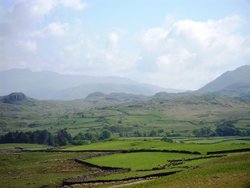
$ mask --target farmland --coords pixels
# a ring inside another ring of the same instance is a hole
[[[161,165],[164,164],[169,163],[166,161],[173,159],[179,159],[191,157],[193,156],[194,157],[196,155],[185,154],[173,153],[153,152],[139,152],[141,153],[114,154],[101,157],[92,158],[86,161],[97,165],[126,168],[132,168],[132,170],[148,170]]]
[[[123,150],[130,149],[128,150],[145,149],[155,149],[178,150],[184,150],[194,152],[194,151],[198,151],[204,154],[206,154],[206,152],[213,151],[228,150],[232,149],[249,148],[250,146],[250,140],[245,138],[245,140],[238,140],[238,138],[231,140],[230,139],[226,141],[218,143],[217,142],[221,141],[221,137],[212,141],[216,143],[214,143],[210,144],[211,140],[207,140],[207,141],[203,139],[199,141],[198,139],[191,141],[193,142],[198,142],[198,143],[189,143],[190,141],[181,141],[185,143],[183,143],[173,142],[175,143],[164,142],[159,140],[147,139],[146,140],[140,139],[135,140],[131,139],[110,141],[96,143],[82,146],[78,146],[66,147],[63,149],[68,150],[120,150],[125,149]],[[207,144],[199,144],[200,141],[200,143],[205,142],[203,141],[210,142]]]
[[[144,184],[133,184],[139,180],[131,180],[131,187],[151,187],[156,184],[158,188],[167,185],[174,187],[180,187],[190,185],[194,187],[198,187],[206,181],[213,185],[212,177],[217,177],[216,182],[223,187],[226,186],[228,181],[234,180],[244,187],[247,183],[246,173],[249,173],[249,152],[243,153],[233,153],[210,155],[205,154],[210,151],[219,151],[237,149],[250,148],[250,141],[246,138],[234,137],[226,138],[219,137],[212,140],[208,138],[198,139],[182,138],[174,139],[174,143],[169,143],[154,139],[130,139],[109,141],[91,144],[83,146],[50,147],[48,152],[38,152],[42,149],[46,149],[47,146],[31,144],[0,144],[1,178],[0,183],[9,187],[39,187],[43,186],[52,187],[57,187],[61,185],[66,178],[72,182],[76,181],[94,181],[121,180],[121,182],[113,182],[95,185],[101,187],[123,184],[123,179],[137,178],[166,173],[178,172],[172,175],[155,179],[146,180]],[[149,149],[198,151],[202,154],[188,154],[173,152],[164,152],[156,151],[152,152],[148,151],[146,152],[140,151],[140,149]],[[131,171],[124,172],[105,170],[98,167],[99,166],[125,168],[129,168]],[[93,167],[75,162],[76,158],[98,166]],[[115,152],[91,152],[91,150],[102,150],[109,149]],[[132,149],[133,152],[123,153],[116,152],[122,149],[127,150]],[[197,183],[190,182],[189,175],[197,178]],[[93,184],[83,184],[75,187],[94,186]],[[69,150],[70,148],[70,152],[62,152]],[[55,153],[50,151],[56,150]],[[136,152],[138,148],[140,152]],[[88,150],[83,152],[80,150]]]
[[[149,100],[124,103],[117,105],[108,104],[104,105],[105,101],[100,101],[96,107],[96,103],[83,100],[69,101],[39,101],[31,99],[27,102],[20,104],[11,104],[0,103],[0,122],[1,126],[0,128],[1,134],[8,132],[17,130],[22,131],[48,130],[52,133],[65,128],[73,135],[75,135],[80,132],[96,131],[97,132],[106,129],[111,131],[114,137],[140,137],[157,136],[161,137],[166,135],[173,136],[193,136],[193,130],[209,126],[213,131],[220,122],[233,121],[235,127],[242,131],[247,131],[250,122],[249,117],[250,106],[248,101],[242,101],[238,99],[233,99],[226,97],[208,96],[195,96],[181,97],[174,99],[155,99],[153,98]]]
[[[228,187],[228,182],[234,181],[244,188],[247,184],[246,175],[249,171],[249,160],[246,159],[249,154],[250,145],[249,130],[249,116],[250,108],[249,101],[207,95],[209,96],[191,96],[168,99],[158,99],[154,98],[133,102],[124,103],[117,105],[110,104],[106,101],[91,102],[82,100],[74,101],[40,101],[29,99],[22,103],[16,103],[10,104],[0,103],[1,117],[0,136],[9,133],[2,141],[0,145],[1,172],[0,177],[0,184],[6,187],[58,187],[63,185],[85,187],[102,187],[119,186],[127,183],[133,187],[164,187],[167,181],[170,187],[181,187],[185,186],[198,187],[204,187],[204,180],[212,183],[217,182],[220,187]],[[197,178],[198,185],[190,181],[189,174]],[[15,143],[16,139],[20,143]],[[216,177],[216,181],[211,181]]]
[[[85,174],[91,172],[91,168],[83,167],[76,163],[75,163],[73,159],[80,155],[75,153],[45,153],[41,152],[35,153],[24,153],[8,152],[0,152],[0,184],[6,187],[40,187],[45,186],[56,187],[60,186],[63,179]],[[87,154],[80,154],[82,156]]]
[[[184,171],[167,177],[162,177],[158,179],[147,182],[141,184],[137,184],[129,186],[127,186],[132,188],[141,187],[157,187],[161,188],[166,187],[174,188],[179,187],[202,187],[206,188],[215,187],[227,187],[231,188],[238,187],[249,187],[250,185],[249,179],[250,167],[250,153],[244,153],[246,154],[241,153],[218,159],[211,160],[206,162],[195,169],[191,170]]]

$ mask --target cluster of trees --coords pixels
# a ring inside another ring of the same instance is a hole
[[[97,132],[93,132],[95,131],[91,132],[91,131],[84,133],[79,132],[81,133],[79,133],[73,138],[71,143],[74,145],[81,145],[85,144],[92,143],[96,142],[110,139],[112,135],[111,131],[107,130],[103,130],[103,131],[99,133]]]
[[[41,130],[24,132],[20,131],[13,132],[9,132],[6,134],[0,137],[0,143],[31,143],[49,145],[53,146],[60,145],[65,145],[71,142],[72,138],[70,134],[64,129],[57,131],[56,134],[52,134],[46,130]]]
[[[180,134],[177,134],[173,131],[169,132],[165,132],[163,129],[159,129],[157,130],[141,131],[138,130],[129,132],[123,132],[119,133],[119,136],[122,137],[160,137],[167,136],[169,137],[180,136]]]
[[[68,133],[66,129],[63,129],[58,131],[54,134],[51,133],[46,130],[41,130],[25,132],[19,131],[13,132],[9,132],[6,134],[0,137],[0,143],[28,143],[41,144],[55,146],[61,146],[69,144],[73,144],[78,145],[86,143],[96,142],[100,140],[105,140],[111,138],[111,132],[107,130],[102,131],[101,133],[90,132],[84,133],[86,134],[80,133],[73,137]]]
[[[221,136],[250,136],[250,130],[241,130],[237,128],[234,126],[234,122],[230,121],[226,122],[223,122],[217,125],[215,130],[213,130],[209,127],[204,127],[200,129],[197,129],[193,131],[194,136],[199,137],[204,137]]]

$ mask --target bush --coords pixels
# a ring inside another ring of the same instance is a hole
[[[85,145],[90,144],[90,141],[84,140],[72,140],[72,144],[75,145]]]
[[[173,140],[172,139],[167,137],[164,137],[160,140],[166,142],[173,143]]]

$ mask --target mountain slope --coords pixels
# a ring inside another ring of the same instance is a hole
[[[198,93],[203,94],[205,93],[222,92],[223,90],[224,94],[227,94],[226,90],[230,90],[231,92],[239,89],[239,87],[240,85],[242,89],[245,85],[247,88],[250,83],[250,65],[246,65],[238,68],[236,70],[230,71],[224,73],[213,81],[209,83],[197,91]]]
[[[91,93],[96,92],[102,92],[108,94],[114,92],[119,92],[135,94],[140,95],[152,95],[160,91],[165,91],[172,92],[174,91],[163,88],[147,84],[139,83],[129,79],[120,77],[97,77],[81,75],[64,75],[52,72],[45,71],[39,72],[33,72],[29,70],[19,69],[13,69],[6,71],[0,72],[0,95],[6,95],[13,92],[22,92],[31,97],[39,99],[49,99],[64,100],[83,99]]]

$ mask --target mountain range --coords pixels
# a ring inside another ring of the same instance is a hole
[[[30,97],[38,99],[48,100],[65,100],[82,99],[86,98],[86,100],[91,102],[104,101],[113,101],[117,102],[132,101],[144,99],[150,96],[160,99],[172,99],[180,96],[193,95],[198,95],[211,94],[215,95],[246,98],[250,98],[250,65],[244,65],[232,71],[227,71],[217,78],[196,91],[185,92],[178,90],[164,88],[153,85],[138,82],[122,77],[97,77],[82,75],[65,75],[47,71],[38,72],[34,72],[24,69],[13,69],[0,72],[0,96],[7,95],[13,92],[21,92]]]
[[[0,95],[6,95],[13,92],[21,92],[26,94],[27,96],[38,99],[68,100],[78,99],[82,99],[86,97],[90,94],[94,92],[101,92],[106,94],[115,93],[126,93],[138,95],[142,95],[149,96],[161,91],[170,92],[178,92],[178,90],[168,89],[149,84],[141,83],[131,80],[127,78],[119,77],[97,77],[82,75],[65,75],[47,71],[37,72],[33,72],[29,70],[23,69],[13,69],[9,70],[0,72]]]

